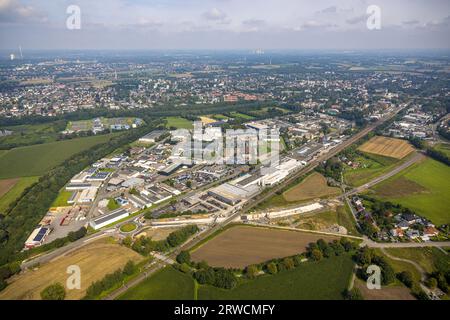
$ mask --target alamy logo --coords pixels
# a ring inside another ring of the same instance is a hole
[[[379,266],[375,265],[369,265],[366,272],[370,275],[368,276],[366,284],[368,289],[372,290],[373,289],[381,289],[381,269]]]
[[[380,30],[381,28],[381,9],[379,6],[375,5],[371,5],[367,8],[366,12],[369,16],[367,20],[366,25],[369,30]]]
[[[81,10],[79,6],[77,5],[69,5],[66,10],[66,13],[70,15],[68,17],[66,20],[66,25],[67,29],[72,30],[77,30],[81,29]]]
[[[66,282],[66,287],[68,290],[79,289],[81,288],[81,270],[79,266],[77,265],[71,265],[67,267],[66,272],[66,273],[70,275],[67,279]]]

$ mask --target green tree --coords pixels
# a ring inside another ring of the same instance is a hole
[[[433,277],[431,277],[427,280],[426,285],[431,289],[435,289],[437,287],[438,283],[437,279]]]
[[[293,269],[295,266],[294,260],[291,258],[285,258],[283,261],[283,263],[286,269],[289,270]]]
[[[397,278],[409,288],[411,288],[413,285],[413,277],[411,272],[409,271],[403,271],[397,274]]]
[[[123,272],[123,274],[128,276],[133,274],[137,271],[137,267],[134,262],[130,260],[131,261],[128,261],[124,267]]]
[[[319,249],[315,249],[311,251],[311,257],[313,260],[318,261],[322,259],[323,258],[323,254],[322,253]]]
[[[64,300],[66,294],[64,286],[60,283],[55,283],[51,285],[42,290],[40,294],[42,300]]]
[[[177,255],[176,260],[179,264],[186,263],[186,264],[190,264],[191,260],[190,253],[187,251],[182,251]]]
[[[327,258],[331,257],[335,255],[335,252],[332,247],[328,246],[323,250],[323,256]]]
[[[249,265],[251,266],[247,266],[245,270],[245,274],[247,278],[252,279],[256,277],[259,271],[256,265]]]
[[[122,244],[127,247],[131,247],[132,243],[132,238],[129,236],[126,237],[122,240]]]
[[[274,262],[270,262],[267,266],[267,270],[269,274],[276,274],[278,271],[278,269],[275,263]]]
[[[190,268],[188,264],[187,263],[183,263],[179,266],[179,270],[183,272],[184,273],[188,273],[190,270]]]

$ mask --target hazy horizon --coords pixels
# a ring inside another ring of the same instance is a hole
[[[94,1],[80,0],[76,1],[66,0],[57,1],[41,0],[0,0],[0,50],[9,50],[17,48],[43,50],[249,50],[253,49],[272,50],[393,50],[450,49],[449,33],[450,29],[450,0],[400,0],[396,1],[380,0],[374,2],[363,0],[320,0],[314,1],[282,0],[248,1],[228,0],[104,0]],[[376,5],[380,10],[380,29],[369,30],[367,20],[372,16],[366,12],[370,5]],[[73,4],[80,8],[79,23],[80,29],[67,28],[67,20],[73,15],[66,9]]]

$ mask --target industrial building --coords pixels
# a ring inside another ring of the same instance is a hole
[[[259,187],[255,185],[252,185],[246,188],[239,187],[238,185],[233,185],[230,183],[225,183],[208,191],[208,194],[220,201],[230,205],[235,205],[245,199],[249,198],[255,194],[259,191]]]
[[[169,165],[158,172],[159,173],[167,176],[173,173],[184,164],[180,163],[182,162],[177,162]]]
[[[46,237],[50,232],[50,228],[46,227],[39,227],[34,230],[26,241],[25,243],[25,247],[29,249],[38,246],[42,245]]]
[[[139,141],[139,142],[146,143],[154,143],[167,131],[161,130],[155,130],[140,138]]]
[[[93,202],[95,199],[97,192],[98,189],[93,187],[81,191],[78,201],[80,203],[86,203]]]
[[[118,209],[113,211],[108,214],[102,216],[93,220],[89,223],[91,227],[95,230],[97,230],[112,223],[120,220],[124,218],[129,216],[129,212],[125,209],[120,208]]]

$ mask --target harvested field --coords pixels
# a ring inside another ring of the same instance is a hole
[[[359,289],[365,300],[416,300],[411,294],[409,289],[403,286],[381,287],[381,290],[371,290],[367,288],[366,283],[358,279],[355,279],[355,287]]]
[[[0,180],[0,198],[10,190],[11,190],[14,186],[19,180],[18,178],[14,178],[12,179],[6,179]]]
[[[205,260],[210,266],[242,268],[251,264],[260,263],[275,258],[280,258],[305,252],[306,247],[310,242],[314,242],[321,238],[327,241],[331,241],[339,238],[337,237],[301,232],[242,226],[237,226],[226,230],[201,246],[190,254],[195,262]]]
[[[398,139],[379,136],[375,136],[367,142],[362,145],[358,148],[361,151],[365,152],[384,156],[398,159],[402,159],[409,154],[415,150],[407,141]]]
[[[327,185],[327,181],[325,177],[318,173],[313,173],[306,178],[300,183],[292,188],[283,193],[284,199],[289,202],[301,201],[324,197],[329,196],[337,195],[340,193],[340,189],[335,187],[330,187]]]
[[[171,228],[151,228],[145,229],[137,235],[137,237],[142,236],[144,236],[152,238],[152,240],[157,241],[166,239],[169,234],[179,229],[180,228],[173,227],[169,227]]]
[[[213,119],[205,116],[200,116],[201,122],[204,124],[208,124],[216,122],[217,121]]]
[[[130,260],[137,262],[143,258],[140,255],[130,249],[117,244],[111,243],[110,239],[101,239],[85,246],[60,258],[43,265],[36,270],[27,271],[15,277],[12,283],[0,292],[0,300],[19,300],[40,299],[40,293],[44,288],[53,283],[58,282],[65,285],[68,275],[66,272],[68,266],[73,265],[78,265],[81,270],[81,290],[66,290],[66,299],[74,300],[82,298],[85,294],[87,288],[93,282],[102,279],[106,274],[111,273],[124,266]]]

